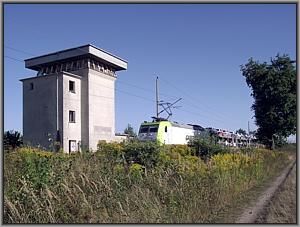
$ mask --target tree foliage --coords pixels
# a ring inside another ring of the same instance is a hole
[[[129,123],[125,129],[124,128],[124,133],[129,135],[131,137],[135,137],[133,138],[137,137],[137,136],[133,128]]]
[[[22,137],[20,133],[21,132],[10,130],[12,131],[6,131],[4,134],[4,141],[3,139],[4,144],[4,148],[7,150],[12,148],[13,149],[17,148],[15,147],[20,147],[22,143]]]
[[[273,147],[274,143],[278,145],[283,144],[288,136],[296,133],[296,93],[297,89],[296,78],[296,69],[292,61],[288,55],[278,55],[274,58],[271,58],[270,64],[266,63],[267,62],[261,63],[250,58],[247,64],[241,66],[242,75],[246,78],[247,85],[252,89],[252,94],[254,101],[252,108],[254,111],[256,120],[256,124],[258,127],[256,135],[257,135],[259,140],[269,147]]]
[[[241,135],[246,135],[247,134],[245,130],[241,128],[237,130],[236,129],[236,133],[243,134]]]

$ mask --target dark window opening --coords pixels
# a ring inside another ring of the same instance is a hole
[[[69,122],[74,123],[75,123],[75,111],[69,111]]]
[[[147,133],[149,128],[150,127],[145,126],[147,127],[143,126],[140,128],[139,134],[140,133]]]
[[[30,90],[33,90],[34,88],[34,84],[32,83],[30,83]]]
[[[158,131],[158,127],[150,127],[150,128],[149,132],[152,133],[154,133]]]
[[[165,126],[165,132],[167,132],[167,126]]]
[[[75,82],[73,81],[69,81],[69,91],[75,93]]]

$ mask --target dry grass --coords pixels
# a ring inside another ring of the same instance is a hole
[[[69,156],[59,155],[53,155],[41,152],[26,151],[22,153],[12,153],[4,156],[4,210],[3,223],[155,223],[206,223],[225,222],[219,218],[221,212],[226,214],[227,208],[233,201],[241,198],[264,180],[271,177],[283,168],[288,161],[285,155],[280,153],[276,154],[268,151],[262,151],[263,156],[255,157],[248,162],[242,163],[246,156],[241,154],[220,156],[213,162],[204,163],[195,157],[175,155],[175,161],[163,167],[169,159],[165,157],[164,162],[146,171],[141,171],[137,168],[118,168],[122,165],[110,156],[106,156],[101,153],[87,154],[78,154]],[[194,166],[195,170],[186,167]]]
[[[297,212],[296,205],[297,207],[296,190],[296,165],[292,170],[286,180],[270,203],[266,209],[265,214],[259,217],[258,223],[289,224],[297,224]]]

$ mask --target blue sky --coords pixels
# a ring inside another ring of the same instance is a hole
[[[240,65],[245,64],[250,57],[260,61],[268,61],[278,53],[285,53],[296,59],[296,4],[290,4],[4,4],[4,70],[4,130],[14,129],[22,131],[22,85],[19,79],[35,76],[36,72],[25,68],[23,60],[35,56],[90,43],[128,61],[128,70],[119,72],[116,84],[116,132],[122,132],[129,122],[137,131],[141,122],[151,119],[155,114],[155,79],[158,75],[161,100],[172,102],[179,98],[183,98],[178,104],[181,108],[173,110],[172,120],[182,123],[195,123],[203,126],[235,130],[239,128],[247,129],[247,122],[250,121],[250,130],[256,129],[253,116],[251,91],[240,71]]]

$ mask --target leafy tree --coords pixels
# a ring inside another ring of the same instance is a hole
[[[279,53],[275,58],[271,59],[271,63],[269,64],[265,62],[261,63],[250,58],[247,64],[241,66],[242,75],[246,78],[247,85],[253,90],[251,95],[255,98],[252,107],[254,111],[256,120],[256,124],[258,127],[256,134],[259,140],[270,148],[274,149],[275,145],[280,145],[284,143],[289,135],[296,133],[296,93],[297,89],[296,78],[296,68],[288,55],[284,55],[280,56]]]
[[[135,137],[133,138],[137,137],[137,136],[133,128],[129,123],[125,129],[124,128],[124,133],[129,135],[131,137]]]
[[[256,135],[257,133],[257,131],[255,130],[251,131],[249,131],[249,135]]]
[[[247,134],[245,130],[240,128],[241,129],[236,130],[236,133],[243,134],[241,135],[246,135]]]
[[[4,141],[4,147],[7,149],[11,148],[14,149],[17,147],[20,147],[23,142],[22,141],[22,137],[20,133],[21,132],[10,130],[12,131],[6,131],[4,134],[4,138],[3,143]]]

